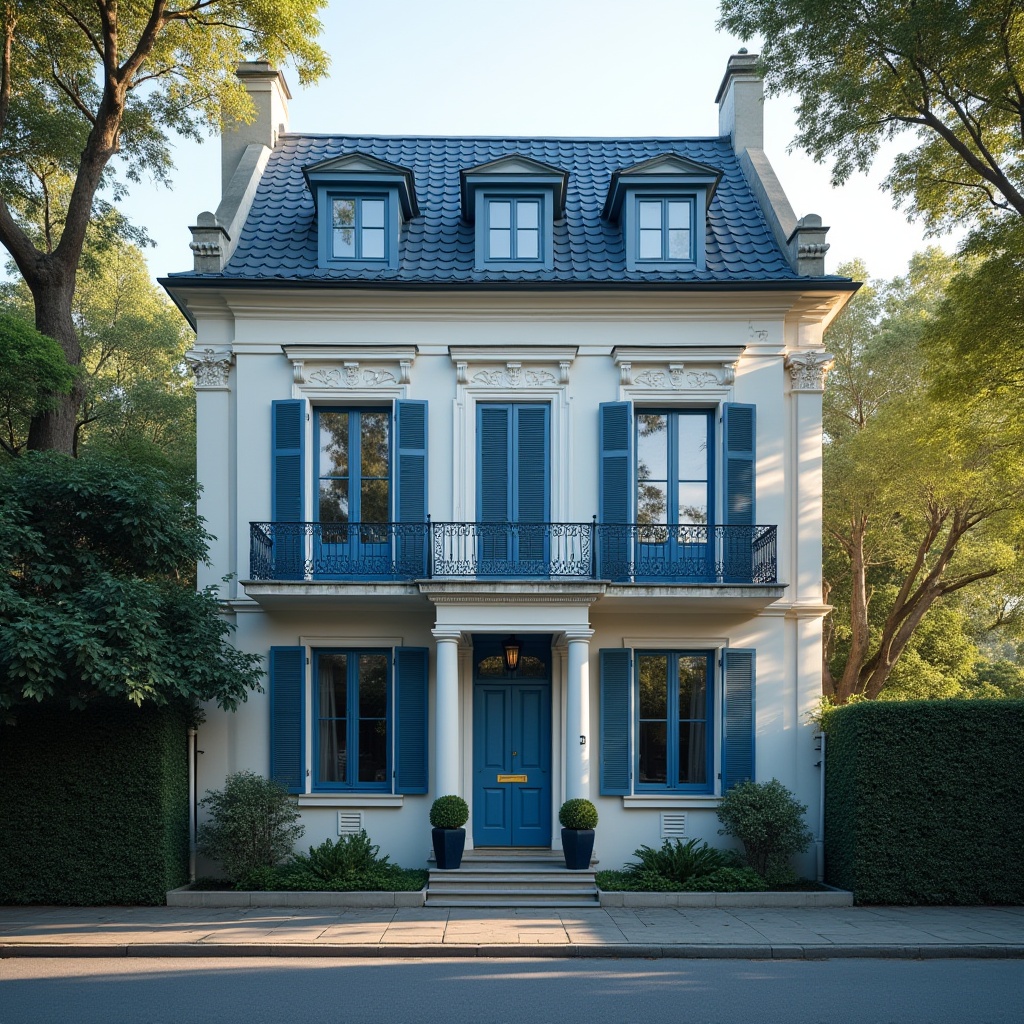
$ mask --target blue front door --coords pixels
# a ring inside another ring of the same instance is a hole
[[[474,677],[474,730],[473,841],[475,846],[551,846],[551,719],[550,636],[534,637],[524,643],[518,672],[506,672],[494,638],[475,642],[477,661]]]

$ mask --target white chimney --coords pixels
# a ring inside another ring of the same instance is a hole
[[[758,55],[742,51],[729,57],[726,71],[716,97],[716,102],[719,106],[719,134],[731,136],[734,152],[740,154],[746,149],[763,149],[764,139],[764,122],[763,111],[764,103],[763,80],[757,70]]]
[[[224,125],[222,137],[222,194],[227,191],[227,187],[239,165],[242,156],[248,146],[254,143],[274,149],[279,134],[288,131],[288,100],[292,97],[282,73],[266,61],[240,63],[236,72],[256,108],[256,117],[251,123],[235,122]]]

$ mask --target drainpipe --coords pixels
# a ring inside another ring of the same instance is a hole
[[[818,882],[824,882],[825,866],[824,844],[825,826],[825,775],[826,735],[823,731],[815,734],[816,748],[820,753],[821,757],[816,765],[819,769],[819,811],[817,833],[815,841],[816,853],[816,876]]]
[[[189,874],[190,882],[194,882],[196,878],[197,828],[197,731],[196,727],[189,727],[188,732],[189,799]]]

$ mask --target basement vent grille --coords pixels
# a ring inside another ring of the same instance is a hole
[[[338,836],[355,834],[359,832],[363,829],[363,811],[338,811]]]
[[[685,837],[686,829],[686,813],[677,812],[675,813],[665,813],[661,814],[661,838],[666,839],[681,839]]]

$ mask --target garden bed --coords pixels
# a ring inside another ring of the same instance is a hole
[[[657,908],[662,907],[685,908],[706,908],[717,907],[740,908],[789,908],[842,907],[854,905],[852,892],[829,887],[816,891],[760,891],[738,892],[657,892],[599,891],[601,908]]]
[[[187,885],[167,892],[168,907],[189,908],[303,907],[368,908],[420,907],[425,902],[425,889],[414,891],[362,891],[350,892],[328,891],[275,891],[195,890]]]

